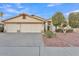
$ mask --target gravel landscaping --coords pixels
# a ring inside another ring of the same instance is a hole
[[[56,33],[56,37],[50,38],[43,37],[44,45],[48,47],[79,47],[79,33],[65,33],[67,34],[61,33]]]

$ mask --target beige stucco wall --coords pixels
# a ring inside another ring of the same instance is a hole
[[[26,19],[23,19],[21,15],[20,17],[17,17],[10,20],[4,21],[7,22],[43,22],[41,20],[35,19],[28,16],[26,16]]]

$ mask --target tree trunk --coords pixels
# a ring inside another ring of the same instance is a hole
[[[55,26],[55,30],[57,30],[57,26]]]

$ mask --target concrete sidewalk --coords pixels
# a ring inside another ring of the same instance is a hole
[[[79,47],[41,47],[40,54],[42,56],[79,56]]]
[[[0,56],[39,56],[39,48],[37,47],[0,47]]]
[[[56,47],[0,47],[0,56],[79,56],[79,48],[77,47],[62,47],[64,48]]]

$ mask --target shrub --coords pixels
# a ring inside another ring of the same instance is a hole
[[[43,34],[48,38],[51,38],[56,36],[56,34],[55,33],[51,31],[48,31]]]
[[[0,32],[3,32],[4,30],[4,28],[2,27],[0,27]]]
[[[73,32],[73,29],[69,29],[65,32],[69,33]]]
[[[63,30],[61,29],[57,29],[54,31],[63,33]]]

